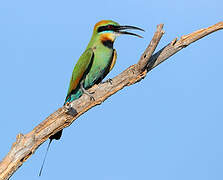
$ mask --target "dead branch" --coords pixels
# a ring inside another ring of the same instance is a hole
[[[223,29],[223,21],[204,29],[201,29],[190,34],[181,37],[180,40],[175,39],[170,43],[166,46],[153,55],[152,55],[159,42],[161,38],[164,33],[162,24],[158,25],[155,33],[149,45],[144,52],[141,57],[138,63],[131,66],[118,75],[112,79],[112,84],[108,83],[104,83],[96,85],[88,90],[94,92],[94,97],[95,101],[91,101],[89,97],[85,95],[74,101],[70,104],[70,109],[65,106],[60,108],[55,112],[48,117],[31,131],[27,134],[18,134],[16,138],[16,142],[12,145],[11,149],[5,157],[0,163],[0,179],[3,180],[9,179],[14,172],[36,151],[36,149],[52,135],[61,130],[69,126],[81,115],[93,107],[100,104],[113,94],[125,87],[133,84],[138,82],[144,78],[150,70],[154,68],[165,60],[192,43],[216,31]]]

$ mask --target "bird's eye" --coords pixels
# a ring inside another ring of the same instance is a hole
[[[108,29],[113,29],[113,26],[112,25],[108,25]]]

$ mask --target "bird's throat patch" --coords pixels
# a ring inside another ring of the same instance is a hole
[[[105,40],[107,41],[102,41],[103,45],[111,49],[113,49],[113,42],[109,40]]]
[[[104,33],[106,34],[102,34],[100,37],[100,39],[104,46],[108,47],[109,48],[113,48],[113,44],[116,37],[115,34],[111,33]]]
[[[116,40],[116,35],[113,33],[103,33],[102,35],[101,33],[100,39],[101,41],[105,41],[109,40],[114,42],[115,38]]]

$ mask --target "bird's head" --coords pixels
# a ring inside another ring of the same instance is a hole
[[[128,29],[144,31],[143,29],[133,26],[128,26],[126,25],[122,26],[118,24],[118,23],[111,20],[102,20],[95,24],[94,28],[93,35],[99,37],[99,38],[101,42],[105,42],[109,41],[113,43],[115,40],[117,36],[124,34],[136,36],[141,38],[143,37],[137,34],[125,31],[123,31]]]

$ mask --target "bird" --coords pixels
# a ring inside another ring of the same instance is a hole
[[[79,98],[84,94],[87,94],[91,100],[94,100],[92,94],[87,90],[94,85],[102,82],[102,81],[113,68],[116,62],[117,56],[117,52],[113,46],[114,42],[118,36],[123,34],[135,36],[142,38],[142,36],[131,32],[125,31],[126,29],[145,31],[138,27],[126,25],[120,25],[116,22],[111,20],[102,20],[97,22],[94,27],[92,36],[88,44],[86,49],[81,56],[74,67],[71,78],[66,98],[64,104],[69,103]],[[48,150],[52,140],[59,140],[62,134],[62,130],[49,137],[50,141],[48,145],[47,149],[41,169],[39,175],[40,177]]]

